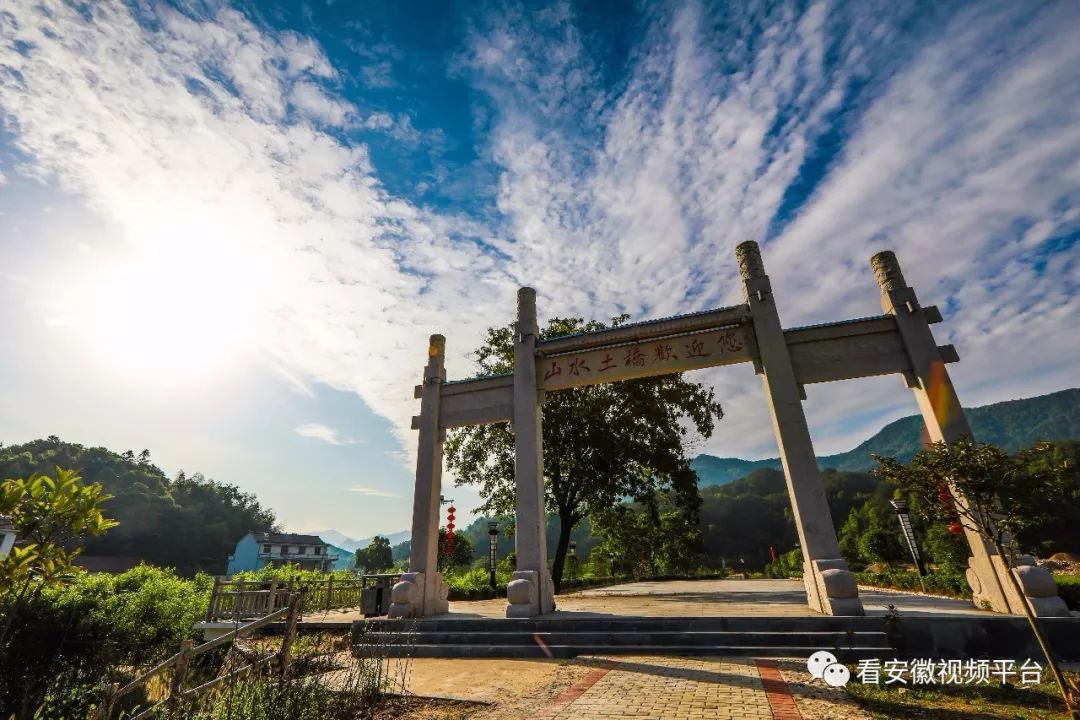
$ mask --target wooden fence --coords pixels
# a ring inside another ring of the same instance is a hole
[[[330,577],[325,580],[297,581],[282,582],[277,580],[261,581],[226,580],[216,579],[206,617],[207,622],[220,621],[238,621],[251,618],[262,617],[284,607],[293,592],[303,590],[300,613],[307,613],[358,608],[362,607],[364,590],[380,586],[384,588],[386,604],[388,605],[390,588],[401,574],[379,574],[347,579]]]
[[[228,680],[234,679],[263,666],[274,665],[279,673],[285,674],[289,665],[291,648],[297,629],[303,592],[291,592],[284,601],[284,606],[221,636],[197,646],[190,640],[183,640],[179,652],[122,687],[117,684],[111,685],[104,700],[95,710],[91,720],[110,720],[118,700],[168,669],[173,667],[173,675],[167,697],[136,715],[129,720],[143,720],[158,711],[166,709],[171,713],[176,710],[180,703],[206,692]],[[184,689],[184,683],[190,662],[195,657],[250,633],[268,624],[285,618],[285,630],[279,650],[191,689]],[[272,603],[277,596],[276,590],[268,596]]]

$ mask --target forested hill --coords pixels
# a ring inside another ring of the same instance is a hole
[[[141,559],[157,565],[177,568],[182,574],[192,574],[200,570],[221,575],[238,539],[250,531],[276,530],[273,512],[261,506],[253,495],[241,492],[237,487],[207,479],[197,473],[188,477],[182,472],[172,480],[150,461],[149,452],[118,454],[101,447],[90,448],[51,437],[18,445],[0,446],[0,479],[24,477],[38,471],[54,477],[55,467],[78,470],[86,483],[101,483],[107,493],[114,496],[103,505],[107,516],[118,520],[120,524],[101,537],[89,540],[83,553],[88,556],[122,556]]]
[[[1037,397],[1002,402],[965,410],[975,437],[979,441],[993,443],[1011,451],[1028,446],[1040,440],[1057,440],[1080,439],[1080,387]],[[921,416],[908,416],[888,424],[872,437],[850,451],[818,458],[820,468],[854,471],[864,471],[873,467],[872,453],[909,459],[922,447],[923,425]],[[700,455],[691,462],[699,476],[701,486],[723,485],[744,477],[757,469],[782,467],[778,458],[750,461],[737,458],[720,458],[709,455]]]

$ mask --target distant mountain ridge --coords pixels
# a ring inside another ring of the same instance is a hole
[[[1001,402],[965,410],[975,438],[982,442],[990,442],[1012,452],[1041,440],[1080,439],[1080,387],[1040,396]],[[820,468],[853,471],[865,471],[875,466],[870,454],[894,456],[904,460],[909,459],[921,448],[924,428],[921,416],[913,415],[889,423],[873,436],[850,451],[817,458]],[[704,454],[692,459],[691,464],[699,476],[699,482],[702,487],[728,484],[762,468],[781,468],[780,458],[749,460],[737,458],[721,458]]]
[[[359,539],[354,539],[336,530],[328,529],[309,533],[320,537],[324,542],[353,553],[360,548],[366,548],[375,535]],[[379,534],[383,537],[387,538],[392,546],[399,544],[410,539],[411,531],[406,530],[385,534]]]

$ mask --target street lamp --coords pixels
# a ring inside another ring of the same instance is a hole
[[[927,572],[923,558],[917,544],[910,520],[909,514],[908,501],[901,499],[889,501],[896,512],[902,531],[920,576],[925,576]]]
[[[568,551],[569,549],[569,555],[573,557],[576,556],[577,545],[576,541],[570,541]]]
[[[497,521],[488,521],[489,545],[489,560],[490,588],[494,591],[497,585],[496,576],[497,548],[497,539],[499,530]]]

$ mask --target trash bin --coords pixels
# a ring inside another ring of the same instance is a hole
[[[361,594],[361,611],[365,617],[377,616],[383,614],[381,606],[382,596],[381,588],[376,586],[362,589]]]

